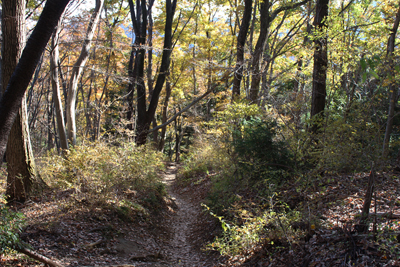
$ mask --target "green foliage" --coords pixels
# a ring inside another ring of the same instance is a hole
[[[256,117],[255,118],[245,119],[233,134],[234,138],[232,143],[238,163],[239,168],[244,171],[253,179],[258,180],[265,178],[281,178],[282,170],[286,170],[291,169],[292,161],[291,156],[286,144],[282,141],[277,139],[277,134],[276,130],[277,124],[275,121],[266,121]]]
[[[7,250],[14,248],[22,248],[23,245],[19,237],[19,233],[21,232],[25,222],[24,215],[20,213],[14,212],[7,208],[4,204],[0,203],[0,255],[7,252]]]
[[[272,208],[262,212],[257,209],[258,214],[254,214],[245,209],[239,209],[237,212],[238,218],[242,223],[239,224],[232,221],[228,222],[222,216],[218,216],[211,211],[209,207],[205,206],[211,215],[218,219],[221,223],[223,233],[212,242],[208,247],[218,251],[223,255],[234,256],[251,250],[258,245],[270,246],[275,247],[286,243],[291,244],[298,236],[304,234],[299,230],[293,229],[292,225],[300,219],[300,215],[297,211],[277,212]]]
[[[190,149],[189,153],[182,158],[183,166],[179,170],[178,177],[183,180],[189,180],[195,178],[200,175],[211,172],[211,171],[218,172],[221,170],[228,170],[231,168],[230,159],[226,147],[224,147],[223,143],[218,140],[207,139],[206,137],[199,136],[195,139],[197,140]]]
[[[222,112],[218,112],[216,120],[208,123],[209,126],[213,127],[212,133],[218,137],[224,140],[231,140],[232,132],[236,130],[238,124],[241,124],[246,117],[251,117],[260,116],[262,113],[260,108],[256,105],[250,105],[244,102],[240,102],[228,105]]]
[[[360,110],[356,110],[349,113],[346,119],[339,115],[331,115],[325,120],[320,132],[315,135],[309,132],[303,132],[295,144],[291,143],[292,149],[298,154],[299,162],[302,166],[298,166],[307,170],[314,169],[319,172],[326,171],[336,173],[360,171],[365,171],[369,170],[372,161],[376,161],[380,157],[382,140],[380,139],[382,128],[377,124],[365,117],[363,110],[360,106]]]
[[[127,222],[132,222],[135,216],[143,217],[147,217],[149,215],[147,210],[141,205],[137,203],[132,202],[128,200],[120,200],[119,205],[116,209],[117,214],[120,219]]]

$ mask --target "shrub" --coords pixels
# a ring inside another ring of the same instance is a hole
[[[180,179],[187,180],[195,179],[196,176],[212,172],[213,171],[218,173],[222,170],[226,170],[230,168],[230,157],[224,144],[217,139],[213,139],[202,136],[198,136],[194,144],[190,149],[188,154],[182,159],[183,166],[179,169],[178,176]]]
[[[245,209],[240,209],[237,213],[238,218],[242,223],[236,223],[233,221],[226,221],[222,216],[218,216],[211,212],[209,212],[221,222],[223,233],[207,246],[211,249],[216,250],[222,255],[231,256],[231,257],[248,252],[252,250],[259,245],[277,246],[284,244],[290,244],[299,236],[303,235],[303,231],[294,229],[292,226],[295,222],[300,220],[300,213],[295,211],[277,212],[272,208],[254,215]]]
[[[287,144],[277,138],[277,134],[276,130],[277,124],[275,121],[268,121],[255,117],[253,117],[242,121],[240,128],[234,131],[232,144],[234,149],[238,166],[246,175],[255,180],[268,179],[272,178],[276,180],[283,177],[284,171],[282,170],[291,170],[292,158],[288,149],[287,148]]]
[[[134,208],[125,206],[119,210],[117,196],[125,197],[129,193],[129,198],[133,198],[142,205],[146,204],[146,207],[158,209],[165,193],[165,191],[158,171],[164,167],[162,153],[155,151],[149,146],[144,146],[138,147],[131,143],[127,143],[119,142],[118,146],[101,142],[96,142],[85,145],[81,145],[69,150],[65,158],[64,157],[50,154],[46,157],[40,159],[41,163],[41,176],[50,186],[64,189],[69,188],[75,188],[77,193],[88,199],[93,199],[94,203],[100,201],[100,203],[116,203],[117,212],[122,211],[127,208],[131,209],[136,212]],[[150,198],[152,202],[147,201]]]
[[[14,248],[22,248],[23,246],[22,242],[19,237],[20,232],[21,232],[25,222],[24,215],[20,213],[14,212],[7,208],[4,204],[0,203],[0,255],[7,252],[7,250]]]
[[[133,144],[129,143],[123,143],[119,146],[112,146],[105,143],[98,142],[87,145],[81,145],[69,150],[66,158],[55,155],[49,155],[39,160],[42,162],[41,174],[48,183],[53,186],[68,187],[79,185],[84,190],[92,190],[105,193],[114,187],[123,184],[134,187],[151,187],[156,186],[160,179],[156,172],[163,167],[163,157],[161,153],[152,150],[147,146],[137,147]]]
[[[316,136],[306,131],[300,134],[297,140],[292,139],[292,148],[298,156],[300,165],[306,170],[313,169],[320,173],[324,171],[336,173],[363,171],[370,170],[371,162],[379,160],[382,146],[381,133],[382,128],[376,123],[365,119],[362,113],[358,112],[352,112],[346,120],[341,117],[330,115],[326,120],[326,124]],[[298,144],[305,144],[301,146]]]

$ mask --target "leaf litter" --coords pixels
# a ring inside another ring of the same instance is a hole
[[[220,257],[214,252],[204,251],[205,244],[211,241],[220,228],[215,220],[203,212],[200,205],[204,199],[211,183],[202,177],[202,183],[193,183],[185,187],[179,186],[174,181],[176,166],[171,163],[164,175],[169,195],[165,200],[166,205],[163,212],[157,215],[151,215],[151,220],[144,218],[129,222],[123,221],[112,212],[106,212],[99,207],[95,208],[87,203],[84,198],[74,198],[74,192],[48,192],[18,208],[27,216],[27,226],[21,237],[31,245],[34,250],[48,257],[58,260],[66,266],[186,266],[190,267],[201,266],[400,266],[400,196],[399,192],[400,184],[399,174],[392,172],[381,172],[376,175],[375,192],[370,211],[370,228],[368,233],[357,233],[354,228],[358,221],[363,205],[368,173],[336,176],[325,176],[323,181],[306,192],[297,192],[295,183],[285,188],[285,202],[295,201],[296,208],[300,207],[319,223],[307,229],[308,233],[303,239],[274,245],[262,243],[252,249],[234,257]],[[44,265],[19,255],[12,255],[1,259],[2,266],[42,266]]]

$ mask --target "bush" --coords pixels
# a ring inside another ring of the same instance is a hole
[[[379,161],[382,147],[382,128],[376,123],[369,121],[364,118],[362,113],[355,112],[350,114],[346,121],[344,118],[331,115],[326,120],[326,124],[317,135],[307,132],[303,132],[297,140],[293,140],[292,146],[297,148],[297,154],[299,158],[299,162],[306,170],[313,169],[320,173],[324,171],[335,173],[366,171],[370,169],[372,161]],[[304,146],[299,147],[299,143],[304,143]]]
[[[41,163],[41,175],[46,182],[52,187],[57,187],[63,189],[73,188],[79,198],[84,198],[92,201],[88,203],[96,204],[108,204],[104,206],[116,210],[117,213],[126,211],[126,215],[130,216],[131,212],[127,212],[126,208],[132,209],[132,214],[140,213],[133,206],[119,205],[119,200],[125,198],[134,200],[134,204],[148,208],[150,210],[158,210],[163,202],[163,197],[166,193],[159,174],[158,173],[164,166],[162,153],[155,151],[149,146],[144,146],[138,147],[131,143],[108,144],[103,142],[98,142],[85,145],[76,146],[74,149],[70,149],[65,157],[50,154],[46,157],[40,159]]]
[[[222,170],[226,170],[230,168],[230,157],[224,144],[217,139],[209,139],[202,136],[198,136],[195,143],[190,149],[188,154],[184,156],[182,160],[183,166],[179,170],[178,177],[183,180],[189,180],[196,179],[196,176],[202,175],[213,171],[218,173]]]
[[[163,167],[163,155],[146,146],[138,147],[130,143],[122,143],[118,146],[114,146],[99,142],[86,145],[77,146],[73,149],[69,150],[66,158],[55,155],[49,155],[39,160],[42,162],[41,174],[49,185],[53,186],[66,187],[79,186],[82,191],[89,190],[97,192],[107,193],[117,186],[122,185],[130,186],[134,189],[138,189],[150,187],[156,188],[157,184],[160,180],[157,171]]]
[[[0,255],[7,252],[7,250],[14,248],[22,248],[23,246],[22,242],[19,237],[19,235],[22,230],[23,226],[25,222],[24,215],[20,213],[14,212],[8,209],[4,204],[0,203]]]
[[[286,144],[277,138],[277,134],[276,129],[277,125],[275,121],[267,121],[256,118],[250,118],[242,121],[239,129],[234,131],[232,143],[238,166],[243,172],[253,180],[270,179],[282,178],[285,172],[283,171],[291,170],[292,158]]]
[[[226,221],[222,216],[218,216],[210,211],[209,212],[221,222],[223,233],[207,246],[211,249],[216,250],[222,255],[234,256],[248,252],[252,250],[259,245],[272,246],[272,247],[287,244],[291,244],[295,239],[304,234],[301,230],[295,229],[292,226],[295,222],[300,220],[300,213],[295,211],[277,212],[272,207],[265,211],[256,210],[257,214],[252,213],[245,209],[240,208],[237,212],[237,220],[241,221],[241,223],[237,223],[233,221]]]

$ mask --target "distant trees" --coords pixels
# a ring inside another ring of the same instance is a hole
[[[321,126],[327,127],[333,122],[348,125],[365,120],[365,125],[379,125],[380,129],[387,128],[386,135],[376,134],[381,146],[386,153],[396,135],[390,134],[389,127],[397,135],[396,98],[395,82],[398,77],[396,50],[396,42],[381,46],[381,39],[395,40],[398,36],[395,25],[398,3],[391,0],[384,6],[382,1],[372,0],[373,5],[383,7],[376,10],[364,0],[333,2],[326,0],[296,0],[284,2],[243,0],[239,1],[167,1],[161,6],[150,0],[105,2],[98,0],[95,8],[66,15],[62,26],[55,32],[32,82],[28,92],[28,113],[33,145],[37,153],[55,146],[64,150],[86,138],[90,140],[119,137],[129,139],[133,137],[139,146],[151,139],[159,149],[170,155],[185,151],[195,135],[206,129],[211,131],[213,121],[232,103],[245,103],[257,105],[263,115],[276,117],[293,136],[300,137],[309,124],[311,132],[323,133],[317,130]],[[383,95],[387,92],[393,92],[390,103]],[[363,116],[356,112],[361,108],[367,109]],[[69,140],[64,137],[67,131]]]

